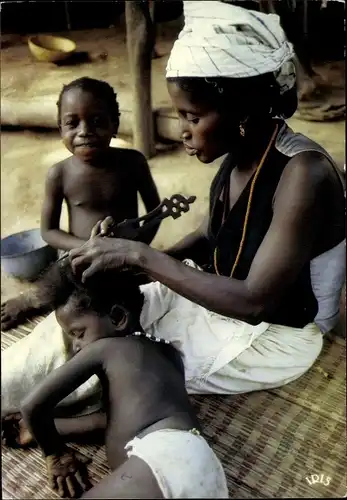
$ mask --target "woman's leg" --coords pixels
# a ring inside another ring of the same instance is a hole
[[[149,466],[142,460],[136,456],[132,456],[108,476],[90,490],[83,495],[82,498],[109,499],[128,498],[133,499],[137,498],[146,499],[160,499],[164,498],[156,479],[153,474]]]
[[[153,330],[149,333],[156,334],[156,328],[160,329],[160,321],[166,314],[170,312],[177,298],[180,299],[185,300],[166,286],[157,281],[154,281],[142,286],[141,290],[144,296],[144,302],[141,314],[140,321],[141,325],[146,332],[151,329]],[[186,259],[182,262],[189,266],[198,269],[202,269],[190,259]],[[162,337],[167,338],[164,331]]]
[[[173,298],[176,294],[164,285],[157,281],[153,281],[140,287],[144,297],[144,302],[140,318],[141,325],[146,332],[149,329],[163,317],[170,309]]]
[[[187,388],[189,393],[194,394],[198,393],[205,394],[236,394],[269,389],[285,385],[297,379],[302,375],[313,365],[320,353],[323,345],[323,337],[317,326],[312,323],[301,329],[275,325],[270,325],[268,329],[253,342],[250,347],[245,350],[230,362],[203,380],[197,380],[187,381]]]
[[[273,388],[286,384],[298,378],[310,368],[320,353],[323,344],[322,335],[317,326],[312,323],[301,329],[265,323],[253,326],[241,321],[215,314],[185,299],[158,282],[143,286],[145,302],[141,319],[142,326],[147,333],[169,340],[184,356],[186,387],[190,394],[235,394]],[[188,266],[197,267],[192,261],[184,261]]]

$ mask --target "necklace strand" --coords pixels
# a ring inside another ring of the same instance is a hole
[[[251,186],[247,204],[247,208],[243,225],[243,230],[241,239],[237,255],[233,266],[231,272],[230,277],[232,277],[237,266],[242,252],[245,240],[248,222],[255,184],[261,169],[267,157],[278,131],[278,125],[277,123],[275,129],[271,137],[267,147],[257,167]],[[216,245],[214,252],[214,266],[216,274],[219,276],[220,274],[218,270],[217,260],[218,252],[218,248]]]

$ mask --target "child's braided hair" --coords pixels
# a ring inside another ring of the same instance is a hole
[[[99,273],[91,278],[83,285],[73,272],[68,258],[61,261],[54,263],[47,274],[46,282],[47,292],[51,298],[51,305],[54,310],[65,305],[68,301],[73,300],[74,306],[81,310],[86,310],[91,309],[101,316],[108,315],[112,317],[112,311],[115,305],[122,306],[133,314],[135,318],[140,318],[144,298],[139,286],[137,278],[132,272],[126,271],[113,271],[108,270],[104,273]]]

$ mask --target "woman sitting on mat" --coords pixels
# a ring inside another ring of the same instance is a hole
[[[179,115],[183,141],[188,154],[207,164],[228,153],[211,187],[208,223],[164,254],[141,243],[99,237],[71,252],[72,266],[86,279],[98,270],[128,266],[140,268],[157,281],[143,287],[146,299],[142,314],[142,323],[146,331],[167,338],[183,352],[186,367],[187,387],[192,392],[215,393],[236,393],[276,387],[298,378],[312,365],[321,351],[323,334],[333,328],[338,320],[339,302],[345,274],[344,189],[335,165],[325,150],[303,135],[294,133],[283,121],[295,112],[297,102],[291,45],[287,42],[276,15],[265,15],[218,2],[185,2],[185,28],[174,45],[167,67],[168,90]],[[192,258],[200,264],[205,264],[201,249],[208,250],[210,257],[204,271],[176,259]]]
[[[165,253],[138,242],[97,236],[69,254],[76,273],[85,280],[98,271],[132,266],[145,272],[155,281],[142,287],[145,299],[140,322],[146,332],[168,340],[183,353],[187,389],[191,393],[210,393],[231,394],[278,387],[298,378],[312,366],[321,351],[324,333],[332,329],[338,321],[339,302],[345,274],[345,234],[344,189],[333,161],[324,149],[303,135],[294,133],[283,120],[293,115],[297,104],[292,46],[286,39],[277,15],[262,14],[224,3],[188,1],[184,3],[185,27],[173,47],[167,67],[168,90],[179,115],[183,141],[188,154],[207,164],[227,153],[211,187],[209,213],[202,227]],[[61,333],[53,313],[44,320],[30,336],[3,353],[2,393],[11,394],[9,388],[14,378],[18,389],[39,378],[66,359]],[[21,349],[21,365],[13,366],[15,351]],[[107,235],[108,219],[98,226]]]

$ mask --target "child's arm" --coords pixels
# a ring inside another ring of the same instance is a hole
[[[68,251],[74,248],[81,246],[85,241],[70,234],[60,229],[60,220],[62,205],[64,199],[63,182],[63,169],[61,164],[57,164],[50,169],[47,176],[45,186],[45,192],[44,201],[41,214],[41,231],[42,237],[48,244],[54,248]]]
[[[109,339],[101,339],[87,346],[62,366],[53,371],[40,383],[35,388],[22,403],[21,408],[21,412],[24,420],[32,434],[46,456],[60,452],[64,447],[63,441],[59,435],[54,423],[53,411],[57,404],[101,369],[105,358],[105,354],[109,348]]]
[[[138,153],[136,168],[137,168],[138,190],[146,209],[147,213],[157,208],[160,203],[160,198],[148,164],[144,156]],[[154,238],[159,228],[160,224],[160,223],[150,228],[142,234],[140,240],[149,245]]]
[[[52,488],[58,490],[58,494],[63,497],[74,497],[82,491],[86,491],[90,486],[83,456],[66,447],[55,426],[53,415],[53,410],[58,403],[102,368],[109,345],[109,339],[101,339],[86,347],[64,365],[51,372],[22,403],[21,411],[24,421],[45,455],[49,481]]]
[[[107,419],[106,413],[102,411],[97,411],[90,414],[73,417],[59,417],[54,420],[56,429],[65,442],[74,442],[84,444],[92,440],[95,442],[104,442]],[[36,446],[37,444],[33,436],[27,427],[20,412],[14,411],[6,411],[6,414],[1,416],[1,434],[2,444],[8,447],[25,449]]]

